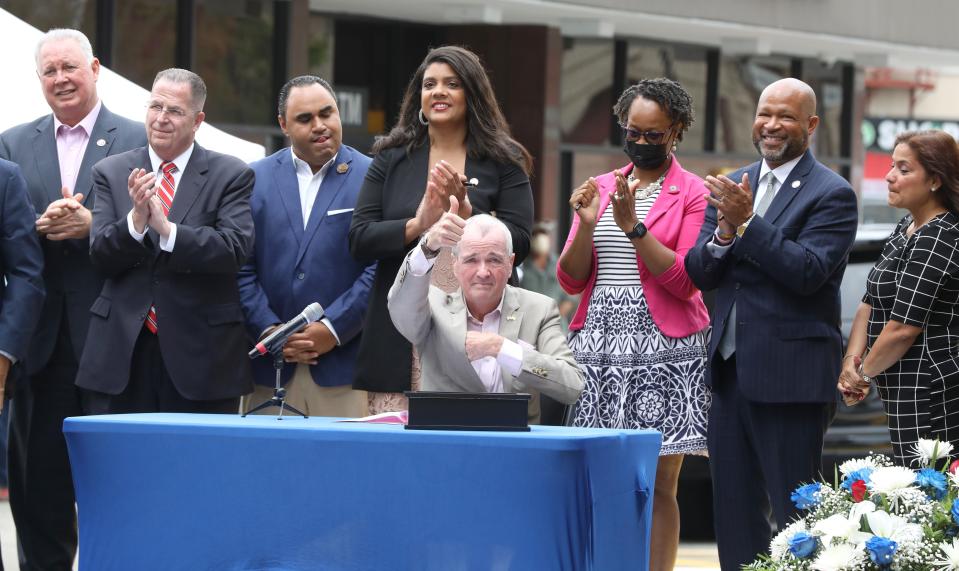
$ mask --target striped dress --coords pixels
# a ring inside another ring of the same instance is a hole
[[[590,427],[656,429],[664,435],[660,455],[681,454],[705,454],[707,418],[711,395],[703,382],[708,338],[705,330],[683,338],[665,337],[654,322],[648,308],[639,274],[634,246],[614,221],[613,207],[609,204],[598,222],[593,236],[597,257],[597,280],[591,295],[584,327],[571,335],[570,346],[585,373],[586,383],[573,420],[575,426]],[[643,199],[641,191],[636,200],[636,217],[643,221],[660,193],[663,178],[644,189],[651,194]]]

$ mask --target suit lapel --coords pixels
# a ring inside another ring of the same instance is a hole
[[[296,262],[298,264],[316,233],[322,221],[326,217],[329,207],[342,190],[344,183],[349,175],[349,170],[352,166],[352,155],[345,147],[341,146],[340,152],[325,174],[312,208],[303,240],[301,242]]]
[[[298,245],[302,243],[303,233],[303,222],[299,192],[299,183],[292,159],[291,152],[287,147],[276,159],[276,167],[273,172],[274,186],[286,213]]]
[[[805,179],[815,161],[811,152],[807,150],[803,156],[793,169],[787,179],[777,191],[766,213],[763,218],[773,224],[801,190],[805,182]]]
[[[448,364],[455,365],[455,373],[459,379],[463,380],[465,384],[464,388],[470,392],[486,392],[485,386],[474,368],[465,353],[465,340],[467,328],[468,311],[462,297],[462,293],[460,289],[447,294],[450,323],[453,332],[452,347],[453,355]]]
[[[87,204],[93,204],[89,200],[92,193],[92,167],[108,155],[116,136],[115,132],[117,128],[114,116],[105,106],[101,106],[100,112],[90,135],[83,157],[74,188],[74,194],[83,193],[84,197],[82,203]],[[103,145],[98,143],[103,140]]]
[[[499,335],[511,341],[515,342],[519,342],[519,335],[524,313],[520,306],[516,290],[507,284],[504,294],[501,319],[499,329]],[[509,392],[508,388],[511,384],[509,380],[511,375],[500,366],[504,389]]]
[[[679,199],[680,194],[676,179],[681,167],[675,156],[673,156],[672,161],[666,176],[664,178],[662,190],[648,212],[643,222],[647,228],[653,225],[657,220],[674,206]]]
[[[60,174],[58,151],[53,127],[54,123],[52,113],[38,125],[33,140],[33,144],[36,167],[45,192],[50,202],[62,198],[62,184]]]
[[[183,173],[175,191],[173,203],[168,217],[171,223],[181,224],[199,196],[207,180],[208,168],[208,163],[206,151],[196,143],[193,152]]]

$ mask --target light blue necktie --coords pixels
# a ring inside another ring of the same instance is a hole
[[[718,351],[724,360],[728,360],[731,355],[735,352],[736,345],[735,334],[735,326],[737,314],[735,302],[731,309],[718,345]],[[763,216],[769,208],[775,194],[776,188],[775,189],[776,178],[772,171],[769,171],[766,176],[767,181],[765,191],[755,211],[756,215]]]

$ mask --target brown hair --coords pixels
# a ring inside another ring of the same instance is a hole
[[[949,210],[953,213],[959,213],[959,145],[952,136],[940,130],[906,131],[897,137],[895,145],[904,144],[910,148],[930,178],[939,178],[941,186],[936,190],[939,201]]]
[[[374,154],[393,147],[406,147],[407,153],[428,142],[428,128],[418,120],[420,94],[426,69],[433,63],[444,63],[450,66],[462,82],[467,102],[467,151],[470,158],[491,159],[502,164],[514,163],[528,175],[532,172],[532,157],[519,142],[512,138],[509,126],[500,109],[487,74],[478,56],[468,49],[457,46],[443,46],[431,50],[411,78],[403,98],[397,123],[387,135],[376,140],[372,149]]]

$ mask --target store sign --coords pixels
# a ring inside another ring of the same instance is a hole
[[[920,130],[937,129],[943,130],[959,140],[959,120],[915,119],[897,118],[867,117],[862,120],[861,131],[862,143],[867,151],[876,151],[886,153],[891,153],[894,147],[897,136],[903,132]]]
[[[344,128],[361,130],[365,132],[367,123],[368,99],[368,90],[364,88],[344,87],[339,87],[336,91],[341,122]]]

